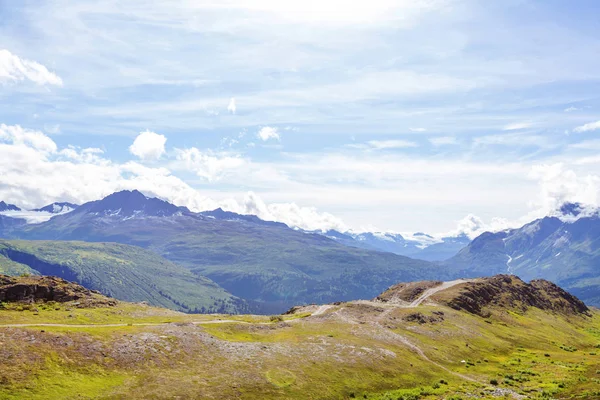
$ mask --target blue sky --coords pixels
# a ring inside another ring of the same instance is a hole
[[[55,200],[88,201],[117,190],[135,188],[199,210],[220,206],[311,229],[337,229],[445,232],[503,228],[545,214],[565,200],[598,204],[600,149],[600,73],[600,3],[593,1],[545,1],[373,0],[368,2],[318,1],[155,1],[101,2],[49,0],[45,2],[0,0],[0,170],[0,198],[31,207]]]

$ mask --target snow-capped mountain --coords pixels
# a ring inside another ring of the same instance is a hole
[[[445,260],[455,255],[457,252],[470,243],[470,239],[465,235],[437,238],[427,234],[420,232],[412,234],[405,234],[385,232],[368,232],[356,233],[351,231],[342,233],[334,230],[323,232],[318,232],[347,246],[377,250],[430,261],[438,261]]]
[[[23,209],[12,204],[8,204],[1,200],[0,205],[0,213],[4,221],[4,227],[14,227],[23,224],[34,224],[44,222],[56,215],[63,214],[71,211],[78,207],[77,205],[65,202],[55,203],[50,204],[41,208],[29,210]]]
[[[550,280],[569,289],[575,294],[591,304],[600,304],[600,214],[598,210],[576,204],[565,204],[550,216],[536,220],[517,229],[512,229],[494,233],[487,232],[476,238],[454,257],[444,263],[449,269],[462,276],[481,276],[502,273],[512,273],[526,280],[541,278]]]
[[[131,191],[125,190],[114,193],[100,200],[86,203],[80,206],[72,212],[76,215],[87,214],[120,218],[149,217],[163,217],[177,215],[190,212],[186,207],[179,207],[157,198],[148,197],[136,190]]]
[[[78,205],[67,202],[55,202],[50,204],[43,207],[31,210],[37,212],[47,212],[53,214],[60,214],[69,212],[74,210],[80,206]]]

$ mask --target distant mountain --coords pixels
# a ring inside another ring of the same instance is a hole
[[[221,208],[216,209],[211,211],[206,211],[198,213],[198,215],[222,221],[239,222],[243,221],[248,222],[264,225],[273,226],[286,227],[288,226],[280,222],[266,221],[262,220],[254,215],[246,215],[238,214],[233,212],[225,211]]]
[[[18,207],[12,204],[9,204],[3,201],[0,201],[0,212],[5,211],[20,211],[22,210]]]
[[[114,193],[100,200],[86,203],[76,209],[76,213],[81,214],[90,214],[102,216],[115,216],[119,218],[140,217],[161,217],[179,215],[183,212],[190,212],[186,207],[178,207],[161,199],[147,197],[137,190],[130,191],[125,190]]]
[[[53,214],[59,214],[69,212],[79,207],[79,205],[67,202],[55,202],[40,208],[34,209],[30,211],[43,212],[47,212]]]
[[[475,239],[455,256],[443,263],[454,274],[468,277],[494,275],[500,273],[508,273],[517,275],[526,280],[542,278],[563,286],[589,304],[600,305],[600,218],[597,212],[579,215],[582,209],[578,204],[566,204],[559,210],[566,219],[559,216],[551,216],[536,220],[519,228],[494,233],[486,232]]]
[[[270,313],[284,310],[295,304],[344,300],[372,297],[397,281],[438,278],[444,272],[437,266],[426,262],[379,251],[349,247],[321,235],[303,233],[280,223],[263,221],[253,216],[245,216],[217,209],[211,212],[196,213],[161,200],[147,197],[136,191],[126,191],[113,194],[101,200],[84,204],[69,213],[57,215],[46,222],[27,226],[11,231],[12,238],[55,240],[78,240],[121,243],[140,246],[151,250],[191,270],[199,276],[206,276],[234,295],[245,300],[259,312]]]
[[[382,251],[429,261],[440,261],[445,260],[455,255],[460,250],[470,243],[470,239],[465,235],[461,235],[453,237],[434,238],[434,237],[421,232],[413,234],[410,238],[397,233],[381,232],[367,232],[359,233],[347,232],[343,233],[333,230],[320,233],[338,242],[347,246]]]
[[[10,241],[0,240],[0,274],[14,274],[29,273],[56,276],[78,283],[89,289],[96,290],[106,295],[122,300],[136,302],[145,301],[150,304],[187,312],[237,312],[248,310],[244,302],[228,293],[215,283],[142,248],[113,243],[93,243],[62,241]]]

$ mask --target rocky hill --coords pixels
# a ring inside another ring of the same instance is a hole
[[[377,297],[375,301],[386,303],[409,304],[416,304],[422,299],[445,305],[457,310],[463,310],[473,314],[484,316],[489,316],[491,309],[503,309],[524,312],[532,306],[544,311],[566,315],[589,315],[590,311],[586,305],[580,300],[553,283],[542,279],[532,281],[528,284],[515,275],[498,275],[491,277],[453,281],[449,282],[429,281],[396,284]]]
[[[13,277],[5,275],[0,275],[0,302],[12,303],[13,302],[33,303],[40,302],[57,302],[61,303],[70,302],[78,302],[78,306],[86,307],[97,306],[113,306],[117,305],[117,301],[102,295],[96,291],[89,290],[78,284],[67,281],[61,278],[49,276],[29,276]]]

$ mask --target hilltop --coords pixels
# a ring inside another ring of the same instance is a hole
[[[582,301],[551,282],[540,279],[527,283],[513,275],[495,275],[497,276],[474,279],[463,279],[449,282],[431,281],[404,283],[392,286],[374,300],[386,303],[406,304],[424,300],[423,296],[432,301],[457,309],[484,316],[489,314],[492,309],[525,312],[532,306],[547,312],[558,313],[565,315],[587,315],[591,311]]]

